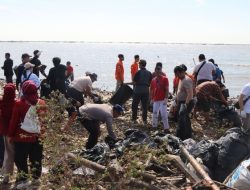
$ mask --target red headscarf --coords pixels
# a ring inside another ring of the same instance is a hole
[[[32,105],[36,105],[37,102],[39,97],[37,92],[37,88],[34,82],[30,80],[27,81],[22,84],[22,92],[23,94],[22,99],[26,100],[27,101]]]
[[[2,100],[0,100],[1,120],[0,118],[0,133],[4,135],[7,133],[8,125],[9,127],[9,122],[11,118],[12,113],[15,101],[15,97],[16,97],[15,91],[16,89],[14,84],[10,83],[9,83],[4,86],[4,94],[2,98]]]

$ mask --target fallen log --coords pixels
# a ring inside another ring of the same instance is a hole
[[[186,149],[183,145],[180,145],[180,150],[183,155],[184,156],[188,159],[190,163],[198,173],[202,176],[206,183],[210,186],[212,190],[218,190],[220,189],[215,183],[204,170],[202,167],[197,161]]]

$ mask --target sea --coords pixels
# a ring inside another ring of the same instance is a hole
[[[221,70],[223,70],[226,82],[225,85],[229,90],[230,96],[234,97],[240,94],[242,88],[246,83],[250,82],[250,45],[215,44],[179,44],[157,43],[118,43],[76,42],[0,42],[0,67],[4,61],[4,55],[7,51],[10,53],[15,65],[19,65],[21,62],[21,55],[24,53],[28,53],[33,56],[33,51],[37,49],[43,52],[40,57],[41,63],[47,65],[46,72],[47,74],[52,66],[52,57],[61,57],[61,64],[66,64],[67,61],[71,61],[74,71],[75,77],[79,77],[84,76],[86,71],[95,72],[98,76],[98,80],[92,86],[105,90],[114,91],[116,82],[115,79],[115,66],[118,58],[117,57],[118,54],[124,54],[125,82],[131,82],[130,65],[132,64],[134,55],[139,54],[141,59],[145,59],[147,62],[147,69],[153,72],[156,62],[163,62],[163,71],[166,73],[170,83],[170,91],[172,91],[174,73],[173,70],[176,65],[185,64],[188,68],[188,72],[192,73],[194,67],[198,62],[198,54],[204,53],[207,59],[213,58],[219,66]],[[3,72],[0,68],[0,78],[4,78]]]

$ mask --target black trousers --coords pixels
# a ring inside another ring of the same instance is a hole
[[[133,94],[132,109],[132,120],[136,120],[137,118],[138,106],[141,101],[142,109],[142,117],[143,121],[147,121],[147,112],[149,97],[149,93],[135,93]]]
[[[75,107],[76,101],[80,102],[82,106],[84,104],[84,100],[83,93],[82,93],[75,89],[71,87],[70,86],[67,90],[66,97],[67,99],[71,99],[72,101],[72,106],[68,108],[67,109],[69,116],[71,116],[73,112],[78,111]]]
[[[98,138],[100,135],[100,122],[98,120],[94,120],[84,119],[82,120],[81,121],[81,122],[85,128],[86,128],[89,133],[88,141],[87,141],[86,145],[86,149],[90,149],[94,147],[97,143],[98,142]]]
[[[22,181],[27,179],[29,175],[28,162],[28,157],[31,164],[30,167],[30,172],[33,179],[37,179],[41,176],[42,170],[42,157],[43,147],[39,140],[33,143],[25,142],[15,142],[14,146],[15,148],[15,156],[14,160],[17,167],[18,171],[17,181]]]
[[[6,83],[13,83],[13,78],[12,80],[13,75],[4,76],[6,77]]]
[[[182,106],[182,104],[185,104],[185,102],[179,102],[177,107],[178,117],[178,123],[177,127],[176,136],[180,138],[182,140],[184,140],[192,137],[192,131],[191,122],[189,116],[189,114],[192,110],[194,106],[194,104],[193,100],[191,100],[187,107]]]
[[[4,150],[5,152],[4,147],[4,141],[3,136],[0,136],[0,166],[1,168],[3,163],[4,157]]]
[[[197,81],[197,87],[200,83],[201,84],[205,82],[210,81],[212,80],[202,79]]]

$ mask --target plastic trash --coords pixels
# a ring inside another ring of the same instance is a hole
[[[195,146],[197,142],[191,138],[184,140],[183,143],[186,149],[189,151]]]
[[[222,182],[240,163],[249,153],[250,151],[250,136],[242,131],[240,128],[232,128],[226,132],[226,135],[222,137],[218,140],[215,142],[218,146],[219,144],[219,149],[216,168],[215,169],[215,180]]]
[[[83,166],[79,168],[78,168],[72,172],[74,173],[72,174],[78,175],[91,176],[95,175],[95,171],[89,168]]]
[[[193,146],[190,150],[190,152],[196,159],[197,157],[199,158],[203,161],[201,162],[211,170],[209,171],[214,171],[215,168],[217,163],[217,159],[219,150],[218,144],[217,146],[215,143],[204,140],[201,141]]]
[[[227,183],[227,186],[232,188],[236,188],[240,190],[249,190],[250,188],[250,159],[243,161],[238,167],[235,171],[232,176]]]
[[[107,144],[103,143],[100,143],[94,146],[94,147],[90,149],[84,150],[80,153],[80,156],[82,156],[87,159],[101,164],[104,163],[105,163],[106,159],[108,156],[110,152],[110,149]]]

